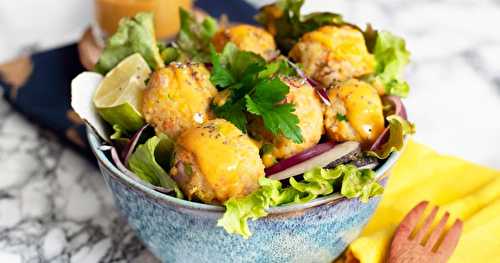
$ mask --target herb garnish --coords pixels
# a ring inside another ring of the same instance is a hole
[[[230,94],[227,100],[221,105],[213,105],[214,112],[219,117],[226,119],[243,131],[247,132],[248,113],[262,118],[265,128],[275,135],[282,135],[296,143],[301,143],[303,139],[300,130],[298,117],[294,114],[295,108],[292,103],[282,103],[289,91],[289,87],[277,76],[289,76],[295,72],[282,58],[268,64],[262,57],[254,53],[240,50],[232,43],[228,43],[219,55],[211,45],[212,74],[210,80],[221,90],[228,90]]]
[[[346,115],[339,113],[337,113],[336,118],[338,121],[348,121],[347,117],[346,116]]]

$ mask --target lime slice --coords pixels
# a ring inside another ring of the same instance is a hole
[[[118,125],[125,131],[132,132],[141,128],[144,124],[141,112],[141,108],[143,93],[146,87],[146,81],[151,73],[151,71],[147,63],[140,54],[136,53],[128,57],[122,61],[108,73],[98,87],[94,95],[93,102],[100,116],[111,125]]]

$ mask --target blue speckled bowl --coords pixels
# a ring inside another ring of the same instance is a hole
[[[247,241],[239,236],[227,234],[222,228],[216,227],[216,223],[223,213],[223,207],[192,202],[175,198],[155,191],[118,170],[99,148],[99,140],[89,128],[88,137],[93,151],[96,156],[104,178],[112,193],[116,204],[148,248],[163,262],[287,262],[330,262],[340,255],[350,242],[356,238],[373,213],[380,198],[372,198],[367,204],[356,200],[348,200],[337,195],[327,196],[302,205],[290,205],[268,209],[269,216],[248,223],[253,234]],[[376,171],[377,176],[381,176],[388,171],[400,155],[396,152]]]

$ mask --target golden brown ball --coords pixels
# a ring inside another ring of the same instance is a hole
[[[144,93],[142,108],[145,120],[153,126],[157,132],[166,134],[172,138],[176,138],[184,130],[203,123],[212,117],[210,109],[210,105],[212,98],[216,95],[217,91],[209,79],[210,74],[203,64],[187,63],[189,64],[172,63],[165,68],[159,69],[151,75],[147,88]]]
[[[259,149],[251,139],[234,125],[223,119],[213,119],[199,126],[188,129],[179,136],[175,148],[174,166],[171,171],[172,178],[176,181],[186,196],[190,199],[196,198],[206,203],[222,203],[232,197],[244,197],[259,188],[258,180],[264,176],[264,166],[259,155]]]
[[[277,56],[276,45],[273,36],[265,30],[261,28],[252,25],[240,24],[223,29],[215,34],[212,41],[217,51],[221,52],[226,44],[230,42],[234,43],[241,50],[253,52],[263,57],[265,60],[270,60]]]
[[[325,111],[325,120],[324,120],[326,131],[330,138],[338,142],[349,141],[359,141],[366,147],[370,146],[378,137],[384,129],[384,120],[382,103],[376,89],[367,83],[353,79],[346,82],[342,83],[328,91],[328,95],[332,106],[328,106]]]
[[[354,77],[358,77],[373,72],[375,64],[374,56],[368,52],[363,35],[361,32],[349,26],[324,26],[314,31],[304,34],[297,44],[290,51],[289,56],[303,65],[306,74],[327,86],[331,85],[338,81],[344,81]]]

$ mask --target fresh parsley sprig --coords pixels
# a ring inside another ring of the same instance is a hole
[[[220,54],[216,52],[212,45],[211,50],[212,72],[210,80],[221,91],[229,94],[227,100],[221,105],[213,104],[213,110],[217,116],[226,119],[243,131],[247,132],[248,114],[261,117],[265,128],[275,135],[282,135],[296,143],[303,143],[298,117],[294,114],[295,108],[292,103],[282,103],[290,89],[278,76],[294,74],[294,71],[285,60],[278,59],[270,63],[266,63],[265,59],[254,53],[240,50],[232,43],[228,43]]]

